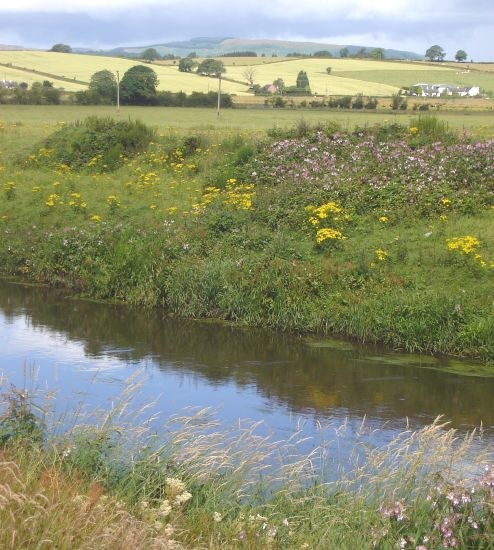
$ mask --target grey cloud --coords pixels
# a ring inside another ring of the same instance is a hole
[[[314,13],[309,10],[293,19],[288,10],[276,12],[271,4],[269,13],[263,13],[262,4],[255,1],[242,4],[234,13],[229,2],[222,0],[218,2],[196,4],[181,2],[161,8],[148,8],[144,6],[101,14],[33,13],[0,12],[0,43],[2,34],[20,37],[25,46],[46,48],[57,42],[69,43],[73,46],[82,46],[107,48],[119,46],[146,45],[190,38],[196,36],[225,36],[290,39],[295,36],[315,41],[333,36],[338,38],[330,41],[345,44],[345,36],[379,37],[380,42],[359,44],[373,46],[377,45],[401,49],[404,42],[418,53],[423,53],[432,43],[440,43],[449,53],[461,47],[476,59],[494,59],[494,52],[489,37],[494,31],[494,8],[491,0],[477,0],[475,10],[466,10],[463,2],[456,0],[443,1],[440,13],[424,14],[420,20],[400,19],[399,17],[350,19],[345,16],[337,17],[329,11]]]

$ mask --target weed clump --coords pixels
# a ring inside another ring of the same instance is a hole
[[[102,118],[90,117],[82,121],[78,121],[69,125],[63,125],[46,139],[36,149],[26,160],[29,165],[50,167],[64,165],[69,167],[73,170],[88,170],[94,172],[104,172],[114,170],[122,165],[126,159],[146,150],[151,141],[155,138],[155,130],[150,128],[138,120],[116,121],[110,117]]]

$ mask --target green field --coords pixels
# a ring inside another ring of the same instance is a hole
[[[432,83],[449,83],[459,85],[479,85],[484,92],[494,93],[494,72],[477,70],[468,71],[466,66],[453,67],[413,62],[382,61],[351,59],[287,58],[227,58],[221,58],[227,69],[222,85],[224,92],[241,96],[251,95],[244,74],[245,66],[252,66],[255,72],[254,81],[262,86],[271,83],[278,78],[282,78],[287,86],[295,85],[297,74],[302,70],[307,72],[313,93],[321,95],[357,95],[384,97],[397,93],[401,87],[423,82]],[[119,71],[121,76],[132,66],[141,62],[122,58],[36,51],[0,51],[0,74],[2,78],[28,82],[47,79],[34,71],[48,74],[55,84],[69,91],[82,90],[95,72],[105,69]],[[206,92],[217,89],[217,80],[199,76],[194,73],[181,73],[173,62],[159,62],[151,65],[158,75],[160,90],[192,92],[193,91]],[[326,68],[331,67],[331,74],[327,75]]]
[[[309,123],[336,121],[346,128],[351,129],[357,126],[370,126],[381,123],[390,124],[395,122],[406,125],[418,117],[418,113],[406,112],[387,113],[379,112],[344,112],[309,109],[275,109],[269,108],[247,109],[233,109],[221,110],[219,118],[215,109],[197,108],[168,108],[123,106],[118,113],[115,107],[103,106],[44,106],[0,105],[0,122],[15,123],[29,128],[39,135],[44,135],[57,124],[62,122],[67,123],[83,119],[90,115],[105,116],[113,116],[120,120],[137,119],[156,127],[162,132],[172,129],[202,128],[203,130],[230,129],[266,130],[275,127],[282,128],[292,126],[303,120]],[[460,130],[464,129],[481,137],[494,137],[494,112],[488,111],[480,113],[440,111],[435,115],[446,122],[450,127]]]

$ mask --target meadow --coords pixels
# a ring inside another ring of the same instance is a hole
[[[483,92],[493,95],[494,91],[494,73],[482,69],[482,64],[463,64],[455,66],[417,62],[381,61],[364,59],[278,58],[221,58],[227,69],[222,84],[223,91],[241,97],[251,96],[244,73],[246,66],[251,66],[254,71],[254,82],[261,85],[269,84],[281,77],[287,86],[295,85],[297,74],[302,70],[307,72],[313,93],[321,95],[356,95],[361,93],[366,96],[386,97],[397,93],[401,87],[421,83],[448,83],[456,85],[479,85]],[[113,72],[119,71],[121,76],[132,66],[142,62],[122,58],[36,51],[0,51],[1,74],[4,78],[32,82],[41,79],[37,71],[49,74],[56,85],[64,88],[68,91],[84,90],[93,73],[107,68]],[[155,62],[151,66],[158,76],[160,90],[192,92],[193,91],[206,92],[217,89],[217,80],[178,71],[178,62]],[[331,66],[330,76],[325,70]],[[28,69],[20,72],[19,68]]]
[[[323,109],[300,108],[294,109],[275,109],[257,105],[256,108],[222,109],[218,118],[216,109],[198,108],[174,108],[121,106],[118,113],[116,107],[106,106],[81,106],[65,105],[53,106],[1,105],[0,120],[16,127],[16,133],[11,127],[11,139],[19,135],[19,145],[30,144],[26,137],[40,139],[52,131],[57,124],[75,122],[92,115],[102,117],[111,116],[117,120],[138,119],[157,128],[160,133],[188,130],[187,129],[213,132],[224,130],[237,130],[264,131],[274,128],[288,128],[303,122],[310,124],[337,122],[345,130],[350,131],[357,127],[367,127],[379,124],[394,124],[409,125],[418,115],[412,111],[343,111]],[[494,111],[463,111],[445,109],[434,112],[435,116],[459,132],[465,131],[484,138],[494,137]]]

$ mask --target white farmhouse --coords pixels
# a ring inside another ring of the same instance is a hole
[[[445,95],[450,96],[454,95],[474,97],[480,95],[480,86],[463,86],[463,87],[450,84],[436,84],[418,83],[410,87],[410,94],[425,97],[444,97]]]

